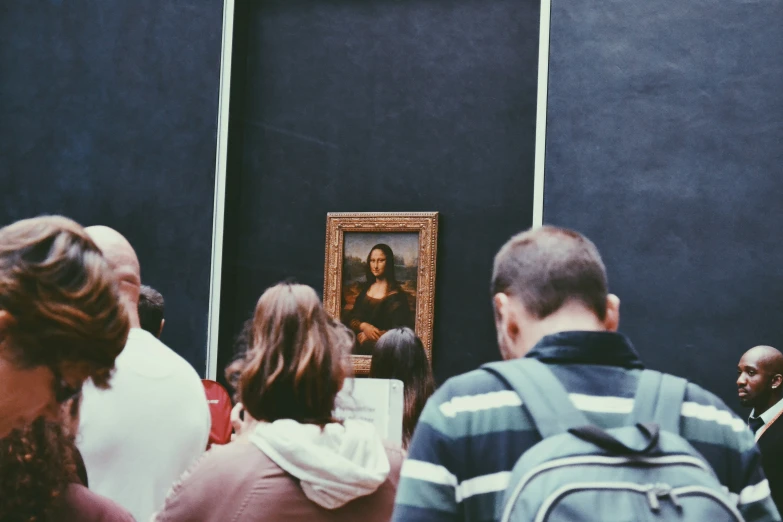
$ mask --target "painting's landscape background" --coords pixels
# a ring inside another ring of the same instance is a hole
[[[342,275],[342,312],[350,311],[365,282],[366,266],[366,260],[371,248],[377,244],[384,243],[390,247],[394,253],[394,259],[395,275],[402,288],[408,295],[410,309],[415,317],[416,307],[417,281],[419,259],[419,232],[379,233],[349,232],[344,234],[344,245]],[[387,267],[391,264],[391,260],[387,260]]]

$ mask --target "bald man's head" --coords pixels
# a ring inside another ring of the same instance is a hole
[[[783,395],[783,354],[778,350],[770,346],[756,346],[745,353],[740,360],[737,368],[738,376],[737,382],[739,398],[743,406],[753,407],[755,415],[759,415],[780,400]]]
[[[138,309],[139,293],[141,283],[140,268],[139,262],[134,249],[124,236],[115,230],[105,226],[93,226],[86,229],[90,237],[102,252],[116,276],[119,283],[119,290],[123,304],[128,314],[132,327],[139,327]]]

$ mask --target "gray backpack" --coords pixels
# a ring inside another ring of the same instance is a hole
[[[735,522],[744,520],[736,507],[736,501],[720,483],[710,465],[679,433],[680,414],[687,383],[684,379],[647,370],[642,372],[629,426],[606,430],[590,425],[582,412],[576,409],[562,385],[544,364],[531,358],[489,364],[482,366],[520,395],[538,430],[544,439],[522,455],[513,468],[503,503],[502,522],[632,522],[652,521]]]

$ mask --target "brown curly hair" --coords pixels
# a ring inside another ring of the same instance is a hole
[[[0,441],[0,519],[4,522],[54,522],[53,516],[61,501],[68,484],[74,481],[76,470],[73,458],[73,442],[60,425],[40,418],[27,428],[15,431]]]

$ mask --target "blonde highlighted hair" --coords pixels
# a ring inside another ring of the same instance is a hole
[[[72,363],[82,367],[98,386],[106,387],[116,358],[125,346],[130,321],[121,305],[114,275],[99,249],[80,225],[65,217],[46,216],[20,221],[0,229],[0,310],[5,310],[12,318],[8,327],[0,331],[0,353],[21,367],[47,366],[58,372],[64,363]]]
[[[251,340],[239,381],[241,400],[247,412],[257,420],[272,422],[279,419],[292,419],[299,422],[321,425],[331,422],[335,399],[349,370],[351,349],[354,337],[347,329],[327,316],[315,291],[306,285],[282,283],[266,290],[257,303],[253,320]]]

